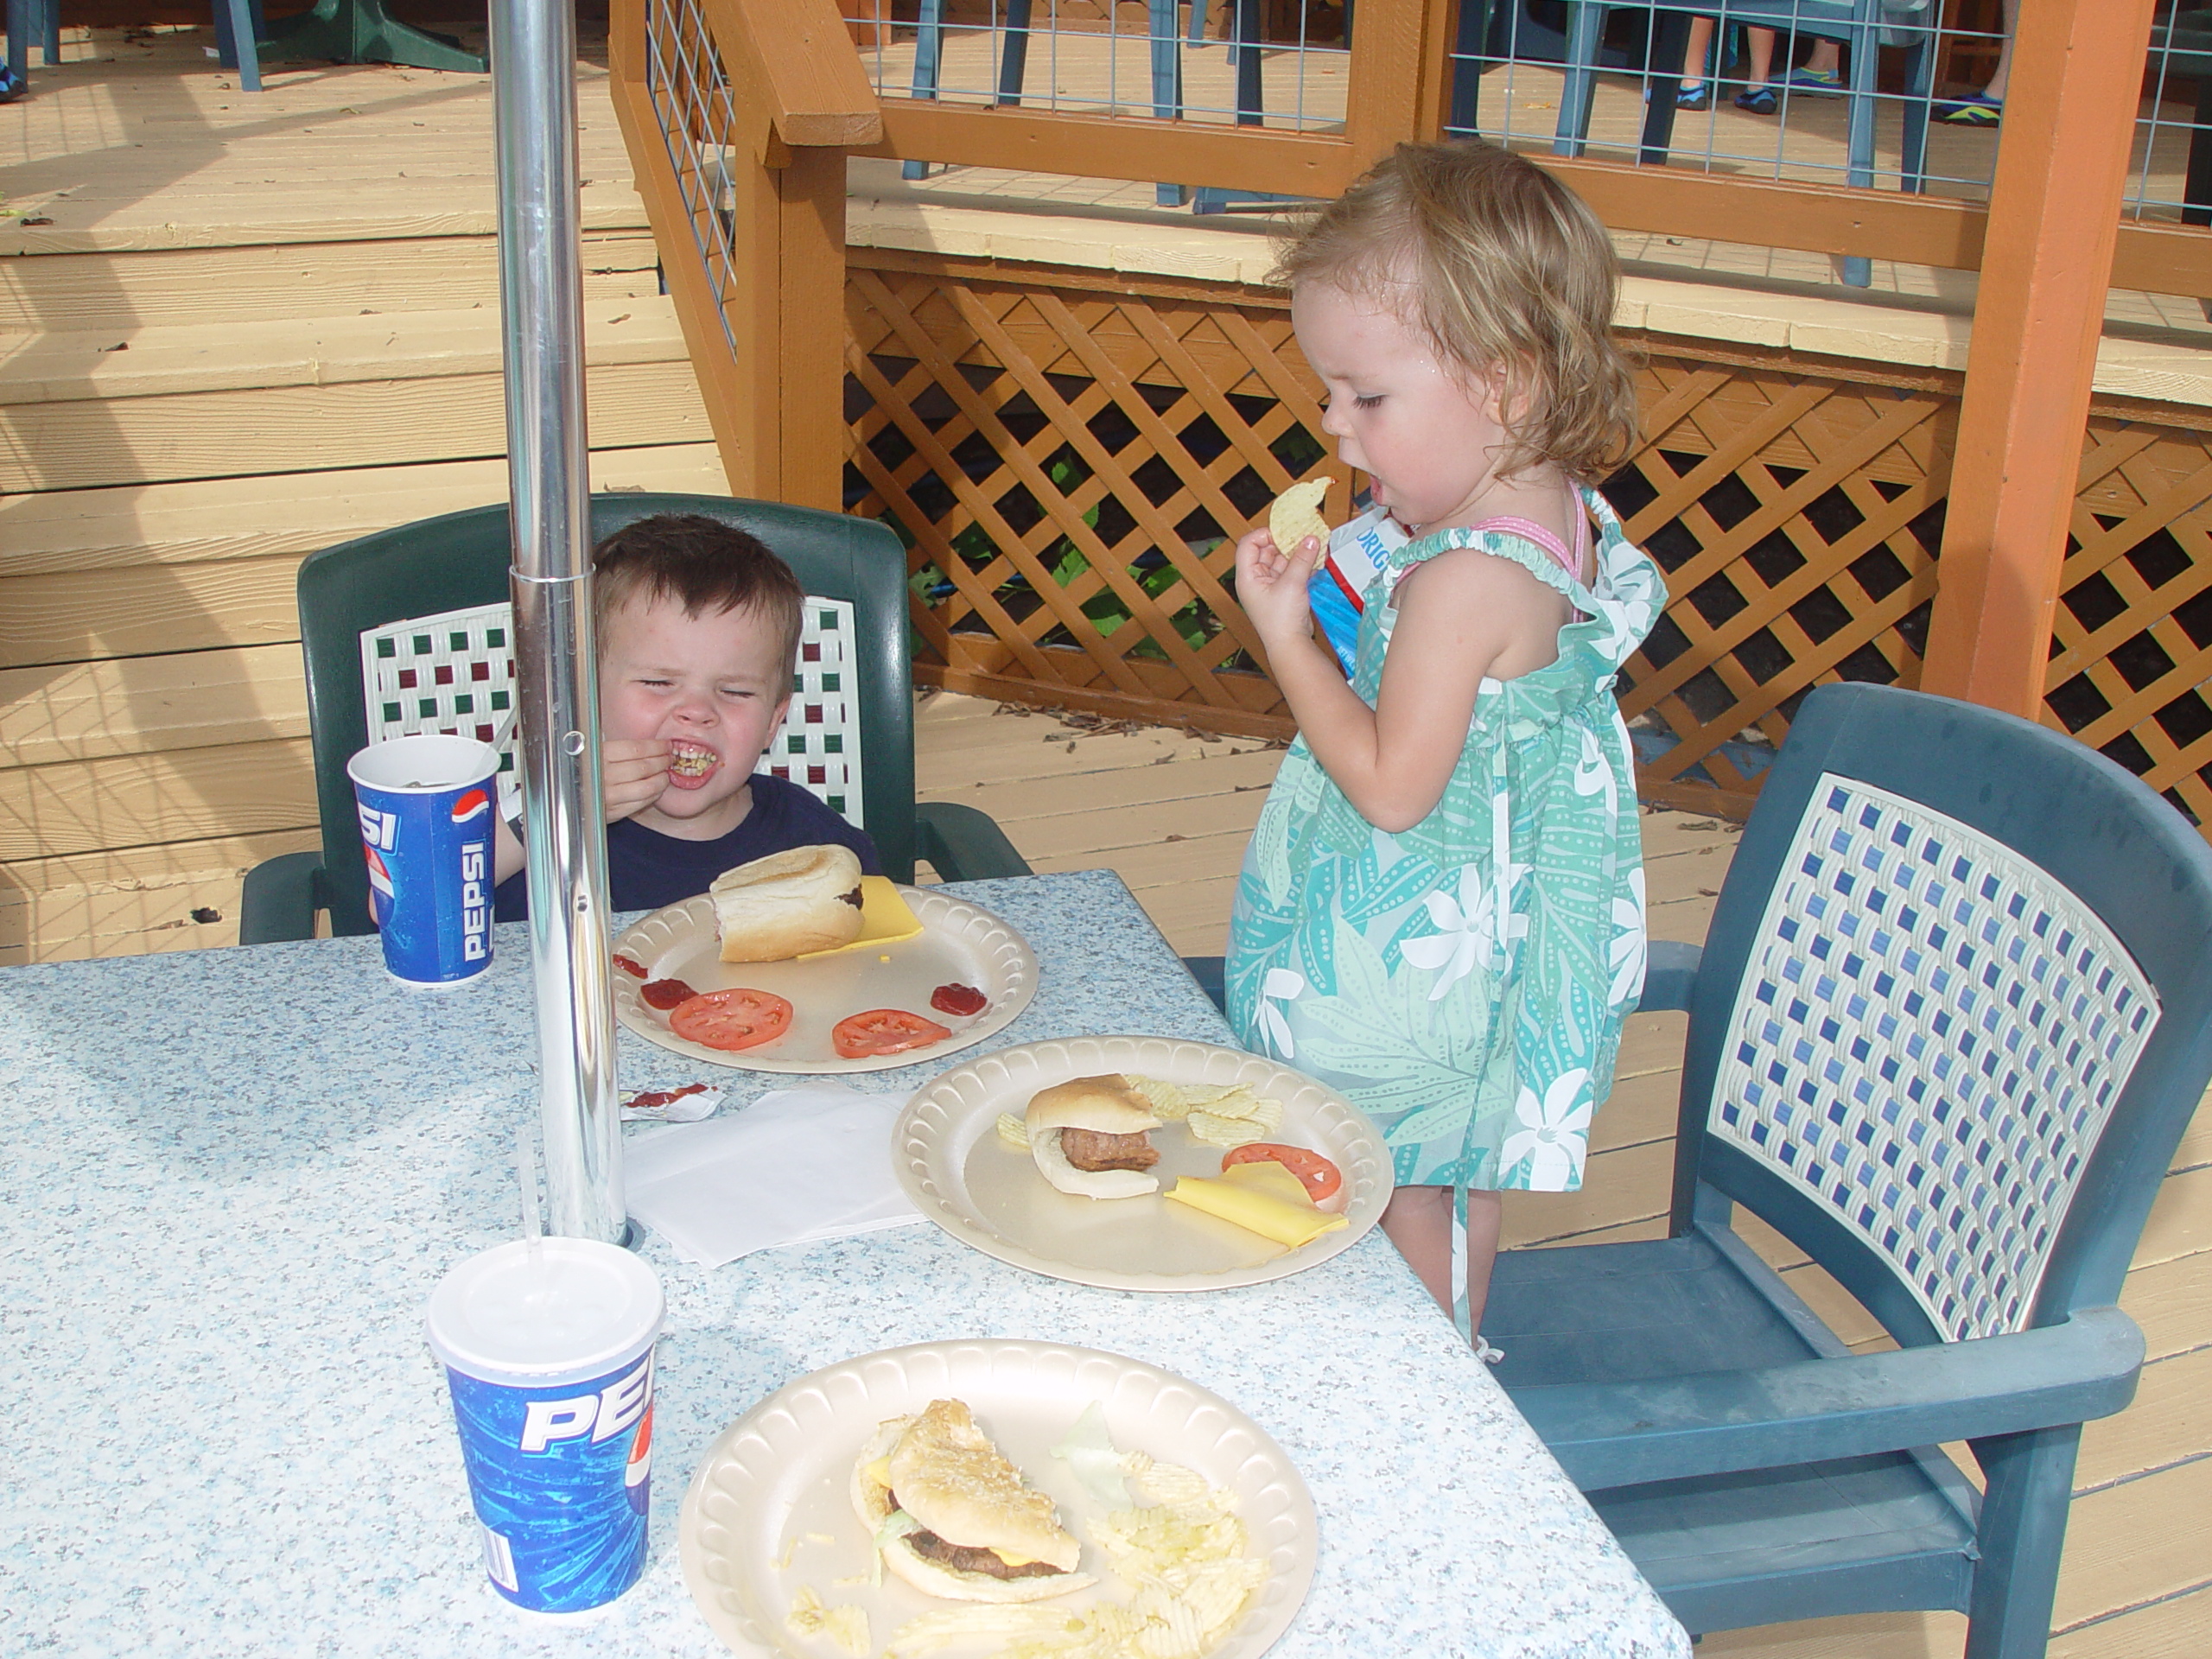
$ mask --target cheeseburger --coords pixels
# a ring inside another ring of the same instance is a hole
[[[1051,1497],[1027,1485],[1019,1471],[976,1426],[967,1405],[957,1400],[937,1400],[918,1415],[887,1421],[861,1451],[850,1478],[851,1501],[891,1571],[928,1594],[956,1599],[1006,1603],[1039,1601],[1085,1587],[1096,1580],[1078,1572],[1079,1543],[1059,1522]]]
[[[859,936],[863,925],[861,866],[856,855],[842,845],[827,844],[795,848],[743,864],[718,876],[709,887],[721,940],[721,960],[734,963],[776,961],[848,944]]]
[[[1147,1101],[1130,1089],[1121,1074],[1076,1078],[1042,1090],[1030,1099],[1025,1119],[1031,1154],[1047,1181],[1062,1192],[1102,1199],[1142,1196],[1158,1192],[1158,1179],[1145,1173],[1159,1162],[1160,1154],[1148,1140],[1148,1131],[1160,1126]]]

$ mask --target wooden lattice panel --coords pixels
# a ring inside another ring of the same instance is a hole
[[[2098,416],[2089,423],[2046,681],[2046,720],[2131,768],[2202,827],[2212,831],[2212,709],[2202,687],[2212,675],[2212,434]]]
[[[1267,736],[1293,729],[1229,588],[1233,537],[1298,477],[1339,474],[1320,429],[1320,404],[1278,298],[1253,290],[1039,270],[855,249],[848,287],[849,506],[895,522],[912,548],[918,677],[1005,696]],[[1918,684],[1937,569],[1958,396],[1956,377],[1840,365],[1667,337],[1644,340],[1641,445],[1605,486],[1630,533],[1666,568],[1671,599],[1659,627],[1622,675],[1622,706],[1637,729],[1646,797],[1740,813],[1806,691],[1833,680]],[[2050,673],[2049,719],[2142,774],[2201,824],[2212,820],[2212,435],[2101,415],[2090,426]]]
[[[1700,787],[1716,806],[1747,807],[1758,764],[1782,741],[1797,701],[1815,684],[1841,679],[1916,685],[1932,597],[1955,397],[1939,389],[1866,384],[1807,373],[1784,362],[1718,364],[1662,354],[1655,347],[1642,378],[1643,443],[1605,489],[1625,518],[1627,531],[1667,569],[1670,600],[1662,623],[1622,676],[1624,712],[1676,741],[1641,767],[1645,793],[1688,800]]]
[[[1041,698],[1194,721],[1221,729],[1275,734],[1289,727],[1279,694],[1260,671],[1258,639],[1224,586],[1233,570],[1233,539],[1283,489],[1309,474],[1330,474],[1317,386],[1295,353],[1283,304],[1179,297],[1170,284],[1133,294],[979,276],[956,280],[921,261],[911,265],[857,251],[848,279],[853,511],[890,518],[910,541],[917,578],[914,620],[925,666],[960,679],[1026,681]]]

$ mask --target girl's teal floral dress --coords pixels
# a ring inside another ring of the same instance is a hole
[[[1612,689],[1618,668],[1650,631],[1666,596],[1659,569],[1623,536],[1618,518],[1594,491],[1583,493],[1599,531],[1594,585],[1586,588],[1537,543],[1499,528],[1444,531],[1393,550],[1363,594],[1352,687],[1372,705],[1395,620],[1395,586],[1410,568],[1449,549],[1471,545],[1522,565],[1571,600],[1580,615],[1561,630],[1556,662],[1509,683],[1483,681],[1465,746],[1438,807],[1410,830],[1386,834],[1363,819],[1300,740],[1288,751],[1249,847],[1235,905],[1227,976],[1230,1020],[1243,1042],[1339,1090],[1384,1128],[1398,1184],[1569,1192],[1580,1186],[1592,1110],[1610,1089],[1623,1019],[1640,995],[1645,957],[1644,891],[1631,752]]]

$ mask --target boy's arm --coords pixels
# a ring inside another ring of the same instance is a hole
[[[670,755],[668,744],[659,741],[610,740],[602,747],[602,788],[604,817],[610,823],[630,817],[658,798],[664,785]],[[503,882],[524,868],[526,852],[513,827],[501,820],[494,831],[494,882]]]
[[[516,834],[515,828],[501,819],[495,823],[493,856],[494,886],[504,882],[523,869],[526,861],[525,849]]]

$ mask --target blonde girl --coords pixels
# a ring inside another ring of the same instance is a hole
[[[1316,538],[1281,549],[1262,527],[1237,543],[1237,590],[1300,728],[1248,849],[1235,909],[1228,971],[1230,1018],[1245,1042],[1338,1087],[1385,1128],[1397,1184],[1382,1226],[1440,1304],[1451,1308],[1453,1195],[1464,1193],[1469,1329],[1478,1332],[1500,1230],[1500,1191],[1579,1187],[1592,1109],[1609,1090],[1622,1020],[1640,994],[1644,950],[1643,878],[1630,747],[1612,692],[1618,667],[1649,631],[1665,596],[1659,573],[1591,486],[1621,459],[1635,435],[1631,374],[1610,332],[1618,276],[1609,238],[1581,201],[1528,160],[1478,143],[1403,145],[1317,216],[1281,260],[1298,343],[1328,396],[1324,428],[1370,488],[1373,506],[1331,537],[1341,556],[1313,587],[1357,618],[1339,656],[1315,637],[1308,585],[1327,552]]]

